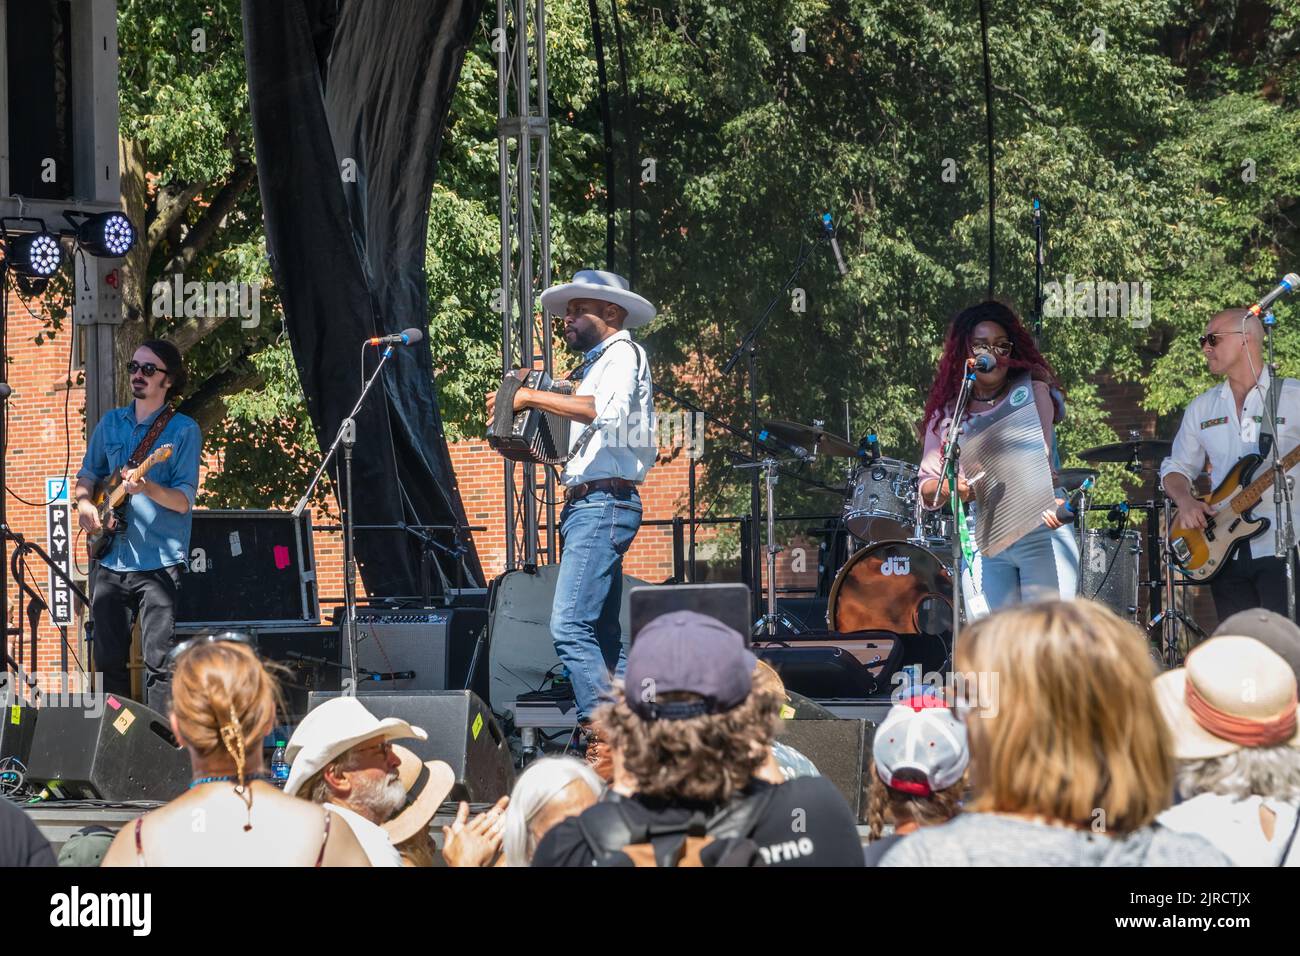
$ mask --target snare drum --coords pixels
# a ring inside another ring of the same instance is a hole
[[[1079,596],[1099,601],[1129,620],[1137,619],[1140,560],[1142,552],[1139,533],[1135,530],[1125,531],[1121,537],[1113,531],[1102,529],[1087,529],[1080,550],[1080,569]]]
[[[844,507],[844,524],[853,535],[863,542],[906,539],[913,534],[919,470],[916,466],[894,459],[882,458],[857,468]]]

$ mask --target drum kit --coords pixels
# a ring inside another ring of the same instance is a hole
[[[843,508],[834,531],[843,531],[850,545],[847,557],[834,573],[826,611],[826,629],[837,636],[867,631],[890,631],[951,645],[954,519],[947,505],[938,511],[923,508],[919,493],[919,468],[912,463],[882,456],[874,434],[856,444],[825,431],[819,422],[810,426],[783,420],[763,421],[764,438],[773,437],[798,460],[807,462],[819,455],[851,459],[851,477],[841,489]],[[1152,499],[1101,503],[1090,499],[1090,487],[1100,472],[1092,468],[1061,469],[1058,483],[1075,504],[1075,532],[1080,554],[1079,595],[1106,604],[1123,617],[1139,625],[1139,596],[1143,588],[1150,590],[1149,607],[1160,610],[1148,624],[1158,642],[1158,656],[1168,666],[1176,666],[1188,647],[1187,630],[1203,639],[1204,634],[1178,605],[1179,576],[1164,533],[1173,507],[1160,488],[1158,466],[1170,452],[1171,442],[1143,438],[1134,431],[1127,441],[1085,449],[1078,457],[1089,464],[1120,463],[1132,473],[1153,475]],[[770,459],[749,466],[766,468],[768,479],[768,582],[775,581],[775,546],[771,491],[780,462]],[[755,627],[755,636],[776,637],[775,589],[768,587],[768,611]],[[1147,515],[1145,533],[1129,523],[1139,510]],[[1143,568],[1143,553],[1160,557]],[[944,667],[951,663],[940,653]]]

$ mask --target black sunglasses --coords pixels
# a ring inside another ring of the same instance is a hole
[[[248,647],[257,653],[257,646],[253,637],[246,633],[233,631],[226,631],[213,634],[199,635],[188,639],[174,645],[168,654],[166,660],[169,667],[173,668],[183,654],[197,646],[220,642],[237,643]]]
[[[155,373],[160,372],[167,374],[168,370],[152,363],[147,363],[141,364],[133,360],[126,364],[126,370],[131,376],[142,371],[147,378],[151,378]]]
[[[1245,335],[1245,333],[1240,331],[1231,331],[1229,332],[1223,332],[1211,333],[1202,336],[1198,338],[1199,347],[1203,349],[1208,344],[1211,348],[1216,347],[1220,339],[1227,335]]]

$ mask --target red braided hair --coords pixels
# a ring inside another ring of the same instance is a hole
[[[949,326],[935,380],[931,387],[921,422],[922,434],[943,415],[948,405],[955,400],[959,391],[966,361],[970,356],[970,341],[974,328],[982,322],[991,321],[1002,327],[1014,345],[1010,356],[995,355],[999,365],[1014,370],[1028,370],[1033,379],[1045,382],[1065,396],[1053,367],[1043,356],[1014,308],[1007,302],[990,299],[964,309],[955,316]]]

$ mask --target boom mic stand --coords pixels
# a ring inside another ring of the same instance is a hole
[[[746,358],[746,387],[749,395],[750,435],[746,437],[751,446],[751,457],[759,462],[761,441],[757,405],[756,382],[756,363],[757,341],[777,303],[789,292],[814,248],[801,237],[801,246],[793,269],[786,281],[770,301],[724,365],[721,371],[723,377],[729,377],[742,357]],[[760,508],[759,477],[756,469],[751,472],[750,533],[753,565],[748,571],[754,586],[751,590],[753,605],[750,612],[756,613],[758,609],[759,585],[761,581],[760,548],[758,521]]]
[[[944,445],[944,455],[940,471],[941,478],[936,486],[931,505],[937,508],[939,503],[939,491],[945,481],[949,482],[952,496],[957,498],[957,488],[960,450],[959,437],[962,422],[976,378],[974,359],[968,359],[963,373],[962,382]],[[968,532],[964,526],[964,511],[959,511],[956,501],[953,505],[954,531],[952,537],[953,559],[952,590],[952,643],[950,660],[955,661],[956,648],[960,625],[962,601],[962,535]]]
[[[295,520],[299,519],[306,508],[313,491],[331,460],[342,445],[344,463],[341,493],[337,494],[344,542],[344,566],[345,607],[344,630],[349,650],[349,668],[353,689],[357,686],[358,671],[356,661],[358,636],[356,614],[356,581],[357,573],[354,551],[354,531],[352,515],[352,453],[355,442],[355,419],[386,362],[393,354],[394,346],[390,343],[385,349],[373,373],[365,383],[358,399],[352,410],[341,422],[337,434],[305,492],[292,511]]]

